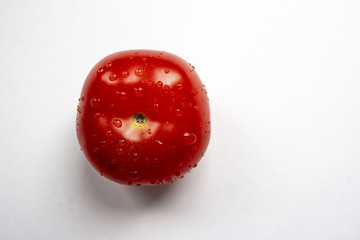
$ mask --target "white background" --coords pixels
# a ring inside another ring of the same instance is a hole
[[[50,1],[0,0],[0,239],[70,240],[194,239],[299,240],[360,240],[360,1],[337,0],[226,1]],[[93,65],[106,55],[117,51],[142,48],[163,50],[177,54],[194,65],[208,91],[211,105],[212,137],[207,153],[196,169],[179,182],[158,187],[129,187],[110,182],[91,168],[80,150],[75,133],[76,108],[83,82]]]

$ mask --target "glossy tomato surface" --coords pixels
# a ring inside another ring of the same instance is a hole
[[[195,167],[206,151],[210,138],[210,121],[209,100],[204,86],[195,71],[192,65],[175,55],[166,52],[149,50],[130,50],[109,55],[95,65],[86,78],[79,101],[77,117],[77,136],[83,151],[90,163],[104,176],[118,183],[132,185],[152,185],[172,182],[176,179],[181,177]]]

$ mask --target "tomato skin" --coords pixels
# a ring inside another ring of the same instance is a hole
[[[77,134],[79,142],[85,155],[91,164],[104,176],[118,183],[132,185],[153,185],[171,182],[189,172],[200,160],[206,151],[210,138],[210,119],[209,100],[204,86],[191,65],[182,59],[170,53],[151,50],[130,50],[112,54],[106,57],[96,64],[86,78],[79,101],[77,117]],[[145,116],[145,124],[137,126],[133,116]]]

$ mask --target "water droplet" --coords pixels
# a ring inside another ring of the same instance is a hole
[[[135,71],[135,75],[140,77],[141,76],[145,73],[144,72],[142,68],[137,69]]]
[[[175,175],[176,176],[180,176],[180,172],[176,172]]]
[[[170,96],[174,96],[175,94],[175,92],[174,91],[170,91],[169,94]]]
[[[143,57],[142,60],[145,61],[148,59],[145,57]]]
[[[175,109],[176,116],[180,117],[182,114],[181,110],[179,109]]]
[[[85,97],[83,95],[81,98],[81,101],[85,101]]]
[[[108,129],[106,132],[106,134],[108,137],[112,136],[112,130]]]
[[[165,181],[169,183],[170,182],[173,180],[169,177],[170,178],[166,178]]]
[[[139,179],[139,176],[138,171],[134,170],[135,171],[130,171],[128,175],[129,178],[134,181],[135,180]]]
[[[195,111],[196,110],[199,110],[199,106],[194,106]]]
[[[91,150],[95,153],[98,153],[99,152],[99,148],[97,147],[95,147]]]
[[[118,128],[120,128],[122,125],[122,121],[119,119],[114,119],[113,121],[113,125]]]
[[[166,74],[170,73],[169,72],[169,69],[165,69],[164,72]]]
[[[195,134],[187,132],[185,132],[183,136],[185,144],[189,145],[194,144],[197,140],[197,136]]]
[[[170,86],[168,85],[164,85],[164,89],[167,90],[169,90]]]
[[[100,106],[100,98],[92,98],[90,102],[90,105],[94,108],[96,108]]]
[[[124,146],[125,144],[125,140],[124,139],[120,139],[118,142],[118,143],[120,146]]]
[[[115,73],[113,73],[109,75],[109,80],[111,81],[115,81],[118,77]]]
[[[134,52],[135,55],[139,54],[137,53],[139,52]]]
[[[104,69],[103,68],[99,68],[97,71],[98,74],[102,74],[104,71]]]
[[[151,129],[147,129],[147,133],[149,134],[153,133],[151,131]]]
[[[128,96],[126,92],[120,91],[122,92],[116,91],[117,94],[119,94],[122,100],[127,100],[128,98]]]
[[[123,71],[122,73],[122,77],[125,78],[129,76],[129,72],[127,71]]]
[[[158,81],[156,84],[158,88],[162,88],[163,84],[161,81]]]
[[[193,168],[196,168],[197,166],[197,164],[195,164],[194,163]]]
[[[112,65],[112,63],[110,62],[106,63],[105,66],[106,68],[110,68]]]
[[[100,116],[100,113],[98,111],[97,114],[96,112],[94,116],[97,118],[101,117]]]
[[[117,148],[116,151],[118,155],[122,155],[124,153],[122,148]]]
[[[131,56],[128,58],[131,60],[134,58]]]
[[[159,140],[156,140],[156,142],[160,145],[164,144]]]
[[[101,141],[100,144],[101,147],[105,147],[106,145],[106,141]]]
[[[80,115],[81,114],[81,110],[79,104],[77,107],[77,111]]]
[[[143,96],[143,88],[141,87],[137,87],[139,88],[134,88],[134,92],[136,97],[140,97]]]
[[[179,90],[183,89],[183,84],[181,83],[179,83],[176,85]]]

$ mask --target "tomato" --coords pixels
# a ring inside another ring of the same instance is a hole
[[[209,100],[204,86],[195,71],[193,66],[177,56],[166,52],[150,50],[130,50],[112,54],[106,57],[96,64],[86,78],[79,101],[77,117],[77,137],[85,155],[94,168],[104,176],[118,183],[132,185],[157,185],[173,181],[178,178],[182,178],[186,173],[196,166],[206,151],[210,138],[210,121]]]

